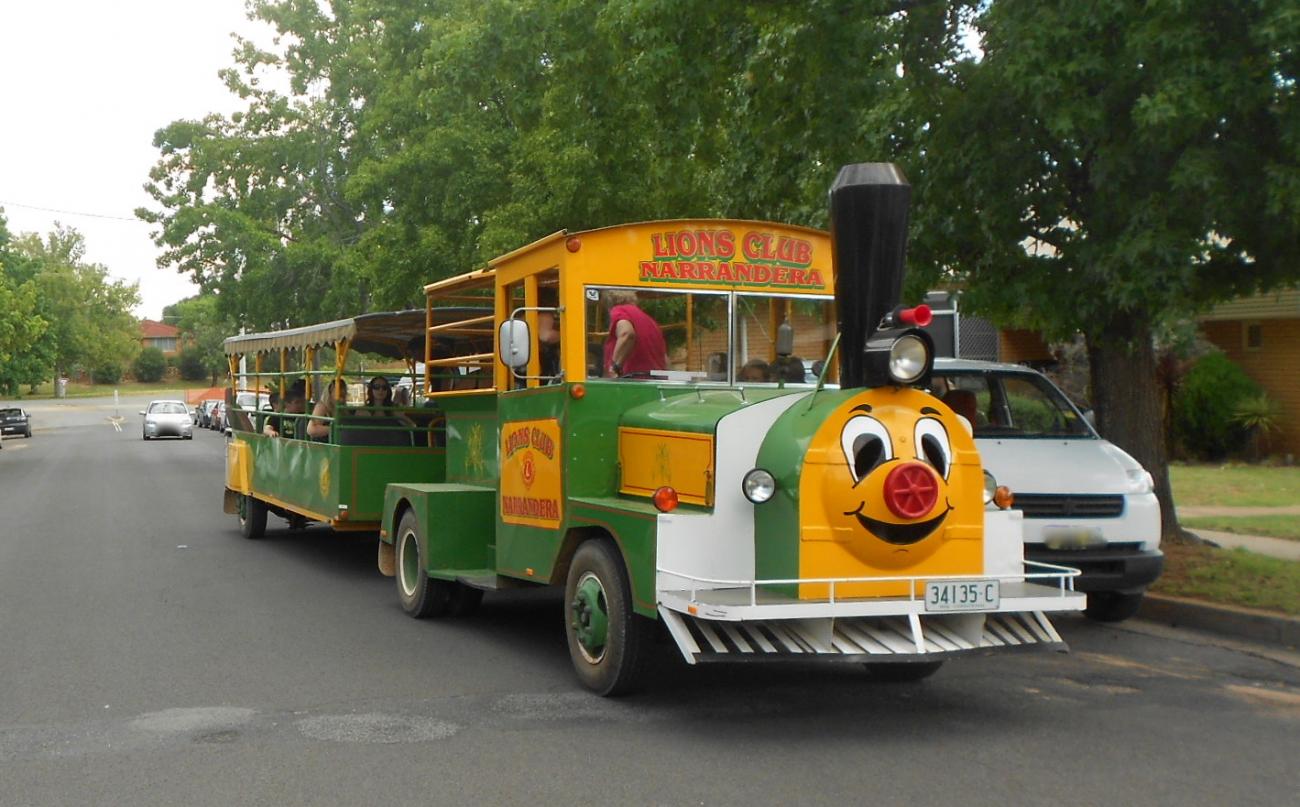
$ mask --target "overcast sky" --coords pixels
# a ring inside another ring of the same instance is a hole
[[[11,231],[47,233],[57,220],[85,235],[89,260],[106,265],[114,277],[139,282],[142,301],[136,315],[158,318],[163,307],[198,291],[173,269],[156,268],[157,249],[149,238],[150,226],[133,218],[132,211],[151,202],[142,187],[158,154],[151,145],[154,132],[174,120],[233,110],[238,100],[225,91],[216,72],[233,64],[231,31],[267,41],[269,28],[246,20],[243,0],[0,0],[0,202]]]

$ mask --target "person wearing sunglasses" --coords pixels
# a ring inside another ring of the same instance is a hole
[[[357,410],[356,414],[363,416],[378,416],[394,418],[406,426],[414,426],[413,422],[404,415],[397,411],[393,396],[392,386],[387,378],[383,376],[375,376],[367,383],[366,388],[364,407]]]

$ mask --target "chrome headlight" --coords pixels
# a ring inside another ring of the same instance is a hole
[[[888,370],[891,377],[898,383],[905,385],[915,383],[924,375],[929,363],[929,352],[923,340],[914,334],[906,334],[896,340],[890,348]]]
[[[986,506],[992,503],[997,486],[996,478],[986,469],[983,473],[983,502]]]
[[[890,328],[876,331],[867,341],[864,351],[864,385],[870,387],[877,387],[889,385],[904,386],[924,386],[932,370],[934,357],[933,340],[929,334],[917,328]]]
[[[776,483],[772,474],[763,468],[756,468],[746,473],[742,480],[742,492],[749,501],[755,504],[761,504],[771,499],[775,492]]]

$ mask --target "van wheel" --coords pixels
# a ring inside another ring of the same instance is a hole
[[[456,585],[452,582],[429,578],[421,549],[418,521],[413,511],[409,510],[402,515],[395,540],[396,556],[395,578],[400,602],[404,611],[414,619],[448,615],[451,608],[451,596]]]
[[[1135,615],[1140,607],[1144,592],[1133,593],[1113,592],[1090,592],[1087,596],[1087,605],[1084,612],[1088,618],[1099,622],[1110,623],[1123,621]]]
[[[924,662],[872,663],[864,663],[868,676],[873,680],[884,683],[902,683],[919,681],[929,677],[936,673],[944,665],[944,660]]]
[[[615,696],[634,691],[643,675],[645,651],[649,631],[648,621],[633,613],[630,586],[621,556],[613,544],[605,540],[589,540],[580,546],[574,556],[566,580],[564,606],[564,617],[569,650],[575,671],[583,685],[602,696]]]
[[[267,519],[267,510],[264,503],[250,496],[241,495],[239,501],[239,519],[242,536],[247,539],[258,539],[264,536]]]

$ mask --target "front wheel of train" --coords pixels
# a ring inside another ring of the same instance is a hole
[[[605,540],[590,540],[579,547],[570,566],[565,586],[564,615],[568,645],[575,672],[585,687],[603,696],[615,696],[634,691],[641,682],[647,645],[648,620],[635,614],[632,608],[630,585],[622,559],[612,543]]]
[[[247,539],[258,539],[264,536],[267,520],[267,509],[265,504],[256,498],[245,495],[240,495],[238,503],[240,528],[242,536]]]
[[[395,540],[395,577],[399,600],[404,611],[413,618],[444,616],[452,609],[451,597],[455,583],[429,577],[422,551],[417,517],[414,512],[408,510],[401,518]]]

